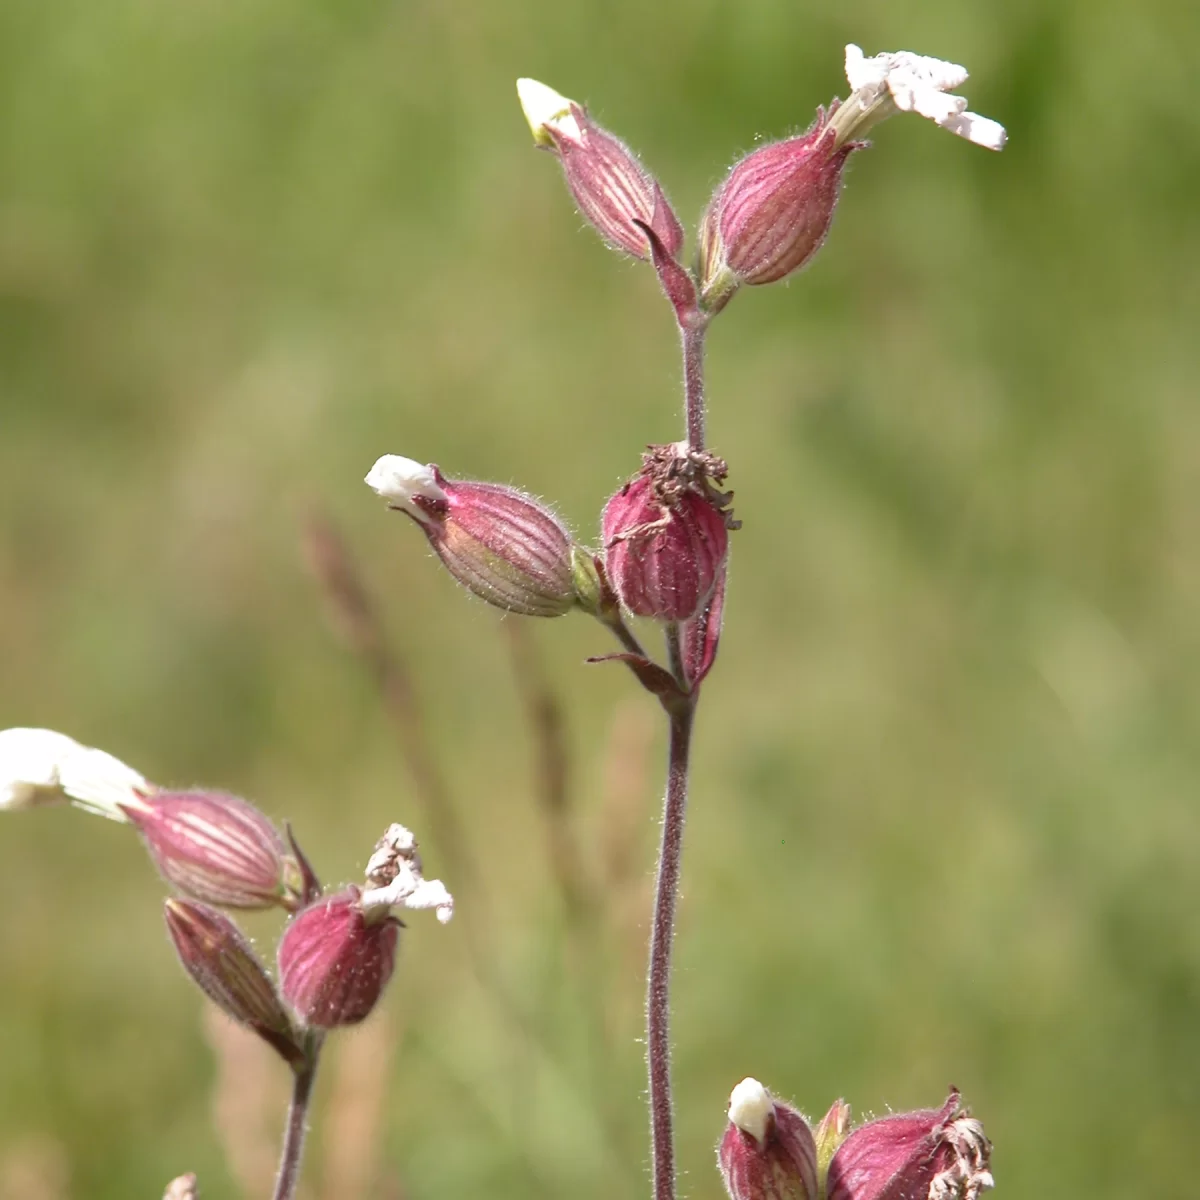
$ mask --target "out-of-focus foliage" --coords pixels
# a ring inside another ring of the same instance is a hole
[[[1181,1154],[1200,1122],[1200,354],[1200,126],[1188,51],[1200,38],[1196,6],[1097,1],[813,7],[773,0],[483,4],[447,0],[9,0],[0,14],[0,725],[45,724],[113,752],[162,783],[224,785],[288,819],[329,880],[353,879],[389,820],[429,829],[370,674],[337,641],[299,546],[306,515],[329,513],[360,558],[413,678],[484,882],[475,888],[449,874],[455,851],[426,832],[427,866],[460,894],[453,925],[412,918],[386,1008],[397,1035],[375,1152],[411,1198],[646,1195],[639,996],[661,756],[655,708],[619,670],[581,665],[608,643],[582,616],[531,627],[538,658],[567,709],[574,823],[595,909],[571,920],[561,903],[504,621],[452,585],[404,519],[386,513],[360,480],[377,455],[392,451],[537,491],[584,534],[645,443],[679,436],[677,344],[651,272],[606,253],[571,211],[552,159],[531,149],[512,80],[529,73],[580,99],[643,154],[690,217],[739,150],[800,127],[843,86],[842,44],[913,49],[967,63],[972,106],[1009,126],[1010,148],[993,157],[912,118],[889,121],[852,165],[829,245],[793,284],[738,296],[710,337],[711,441],[730,461],[739,517],[725,641],[701,713],[676,975],[678,1127],[688,1195],[718,1196],[712,1152],[730,1085],[752,1073],[812,1112],[845,1094],[860,1112],[938,1103],[953,1081],[987,1122],[1006,1196],[1192,1196]],[[106,1200],[148,1195],[188,1168],[217,1196],[236,1192],[213,1120],[214,1065],[201,1008],[162,936],[159,884],[129,831],[70,811],[48,811],[0,821],[0,1191]]]

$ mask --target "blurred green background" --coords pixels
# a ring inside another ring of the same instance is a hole
[[[641,152],[690,219],[740,151],[808,124],[815,106],[844,91],[842,44],[921,50],[969,65],[971,106],[1008,126],[1010,147],[996,157],[911,118],[889,121],[852,165],[830,243],[798,280],[737,297],[710,336],[710,439],[730,461],[739,515],[725,641],[702,705],[675,979],[677,1126],[686,1195],[719,1197],[712,1152],[731,1085],[751,1073],[817,1116],[841,1094],[861,1113],[937,1104],[953,1081],[988,1125],[1001,1195],[1194,1197],[1186,1153],[1200,1122],[1200,415],[1198,404],[1200,122],[1186,49],[1200,38],[1195,6],[1075,0],[984,5],[858,3],[831,10],[775,0],[483,4],[440,0],[7,0],[0,15],[0,725],[48,725],[115,753],[161,783],[225,785],[289,820],[328,880],[353,880],[387,822],[406,820],[461,903],[453,925],[413,918],[385,1009],[395,1052],[370,1098],[371,1179],[339,1183],[318,1131],[308,1195],[334,1196],[631,1198],[648,1194],[639,1004],[663,745],[656,710],[620,670],[581,665],[608,643],[582,616],[521,629],[564,713],[582,916],[564,908],[507,621],[455,588],[406,521],[388,515],[360,479],[381,452],[438,461],[449,474],[513,482],[550,499],[583,537],[645,443],[679,437],[677,343],[651,271],[607,253],[572,211],[551,157],[533,152],[512,82],[529,73],[574,96]],[[213,1040],[160,927],[161,886],[129,831],[65,809],[5,817],[0,841],[0,1192],[29,1198],[157,1196],[172,1174],[196,1169],[209,1196],[238,1195],[238,1174],[213,1123]],[[408,670],[465,839],[439,846],[372,676],[338,638],[301,546],[312,512],[334,521],[360,564]],[[316,1126],[336,1121],[330,1069]],[[470,855],[482,865],[476,883],[451,876]],[[266,953],[277,922],[252,923]]]

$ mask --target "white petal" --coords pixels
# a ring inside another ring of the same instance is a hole
[[[980,146],[997,151],[1004,148],[1007,138],[1006,130],[1001,124],[993,120],[971,112],[962,112],[939,123],[944,128]]]
[[[365,478],[365,483],[393,506],[402,509],[421,522],[430,521],[429,515],[412,502],[418,496],[441,501],[447,501],[447,495],[437,482],[432,469],[428,466],[398,455],[384,455],[378,459]]]
[[[955,118],[965,110],[967,102],[965,98],[944,93],[934,90],[926,89],[913,92],[912,97],[911,109],[926,118],[943,125],[948,121]]]
[[[66,758],[61,764],[59,774],[61,788],[77,805],[102,816],[121,821],[127,820],[120,806],[138,806],[142,804],[142,797],[151,787],[142,775],[111,755],[97,749],[79,747],[77,751]]]
[[[16,728],[0,732],[0,809],[26,807],[69,800],[98,814],[120,821],[127,820],[118,806],[140,803],[139,794],[151,788],[142,775],[105,752],[83,746],[65,735],[50,730]]]
[[[423,880],[418,884],[417,888],[401,901],[404,907],[412,909],[426,909],[433,908],[437,910],[436,915],[440,923],[446,923],[451,919],[454,909],[454,899],[440,880]]]
[[[59,786],[58,765],[65,754],[78,747],[78,743],[60,733],[42,729],[15,728],[0,731],[0,809],[22,809],[41,803],[65,799]]]
[[[581,131],[572,111],[573,102],[548,86],[530,78],[517,79],[518,96],[525,116],[537,143],[550,146],[554,144],[547,130],[552,129],[568,140],[581,141]]]
[[[767,1131],[768,1120],[774,1109],[774,1103],[765,1087],[757,1079],[745,1078],[731,1092],[728,1113],[729,1121],[761,1143]]]
[[[845,72],[851,88],[856,90],[883,83],[887,76],[887,69],[883,61],[886,56],[866,58],[859,46],[849,43],[845,48]]]

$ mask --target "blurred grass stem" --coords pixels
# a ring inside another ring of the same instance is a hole
[[[573,934],[578,936],[581,920],[589,923],[591,902],[581,851],[572,826],[568,758],[562,706],[541,669],[528,627],[522,622],[509,621],[504,624],[512,653],[514,674],[532,736],[535,752],[538,808],[545,825],[549,863]]]

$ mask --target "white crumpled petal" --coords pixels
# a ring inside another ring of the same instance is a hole
[[[64,734],[44,729],[15,728],[0,731],[0,809],[20,809],[67,801],[100,815],[119,821],[127,820],[119,805],[137,805],[151,786],[138,772],[105,752],[84,746]]]
[[[412,832],[395,822],[388,829],[377,845],[368,863],[366,874],[369,886],[361,893],[360,904],[365,908],[380,907],[403,907],[411,909],[435,909],[438,922],[445,924],[453,917],[454,899],[440,880],[424,880],[417,842]]]
[[[960,65],[906,51],[887,52],[868,58],[857,45],[846,45],[845,67],[847,79],[860,105],[865,108],[876,102],[886,89],[897,110],[916,112],[952,132],[986,148],[1001,150],[1006,142],[1006,132],[998,122],[966,110],[966,98],[947,94],[965,83],[969,76],[965,68]]]
[[[418,910],[431,908],[436,910],[436,917],[440,923],[446,923],[453,917],[454,899],[440,880],[422,880],[412,892],[402,900],[403,907]]]

